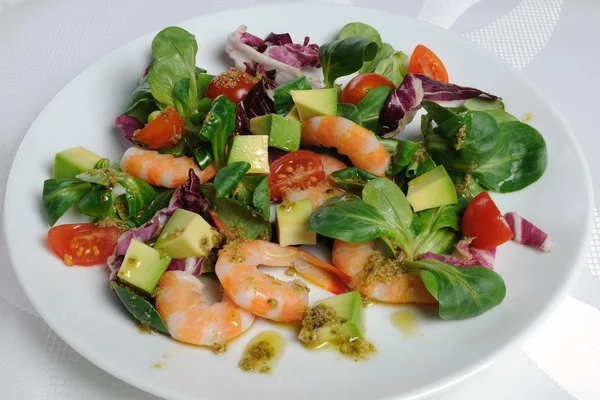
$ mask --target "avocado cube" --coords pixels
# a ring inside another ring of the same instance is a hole
[[[350,341],[363,337],[364,313],[361,294],[357,291],[352,291],[319,301],[305,313],[302,323],[302,329],[299,335],[299,339],[305,344],[310,347],[317,347],[327,342],[332,343],[336,343],[344,341]]]
[[[268,135],[268,146],[280,149],[289,152],[297,151],[300,146],[301,133],[302,127],[300,123],[291,119],[286,118],[276,114],[268,114],[266,115],[257,117],[250,119],[250,131],[255,135]]]
[[[300,117],[298,113],[298,110],[296,106],[294,106],[290,111],[285,117],[285,118],[297,121],[297,122],[301,122]]]
[[[171,258],[159,251],[135,239],[132,239],[125,255],[124,260],[118,273],[118,276],[121,281],[141,290],[146,293],[151,294],[169,265]]]
[[[458,203],[457,195],[454,184],[443,166],[439,165],[433,169],[414,179],[408,182],[408,186],[407,199],[413,208],[414,212],[418,212],[424,210]]]
[[[155,248],[162,250],[169,256],[173,258],[204,257],[207,256],[216,243],[216,232],[199,214],[182,209],[177,209],[168,221],[155,244]]]
[[[313,211],[312,203],[310,199],[305,199],[297,202],[283,202],[276,207],[276,211],[278,228],[278,238],[280,246],[307,244],[316,244],[316,232],[307,230],[308,223]]]
[[[80,146],[62,151],[55,155],[52,177],[55,178],[74,179],[77,175],[92,169],[102,157],[95,153],[81,146]]]
[[[338,90],[335,88],[325,88],[327,89],[309,90],[294,90],[290,91],[301,121],[318,116],[337,116],[338,94]]]
[[[239,136],[234,136],[228,160],[228,164],[240,161],[246,161],[252,166],[248,172],[250,174],[269,174],[268,146],[269,136],[265,135],[243,135]]]

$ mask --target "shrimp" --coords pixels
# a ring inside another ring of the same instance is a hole
[[[282,196],[284,201],[296,202],[305,199],[310,199],[312,203],[313,209],[317,209],[321,205],[332,198],[346,193],[340,189],[330,180],[330,175],[335,172],[342,169],[347,168],[346,164],[334,157],[328,155],[320,154],[319,156],[321,159],[326,177],[324,181],[319,182],[315,186],[304,189],[300,189],[290,188],[283,192]]]
[[[261,317],[277,321],[290,322],[302,319],[303,314],[307,307],[309,289],[303,281],[296,279],[286,282],[275,278],[257,269],[257,265],[290,267],[294,267],[298,273],[310,281],[335,293],[343,293],[348,290],[343,281],[350,280],[345,275],[330,265],[307,252],[295,247],[282,247],[277,244],[258,240],[235,241],[225,246],[219,254],[214,270],[226,293],[234,303],[248,311]]]
[[[251,326],[255,315],[235,305],[225,293],[221,302],[209,305],[203,294],[204,284],[189,272],[181,271],[168,271],[162,277],[159,282],[156,300],[156,310],[164,321],[171,336],[175,339],[190,344],[213,347],[218,350],[223,349],[226,342],[241,334]]]
[[[338,152],[349,157],[353,165],[357,167],[379,176],[384,176],[391,162],[391,158],[388,152],[385,148],[377,139],[374,133],[349,120],[341,117],[330,116],[312,117],[302,122],[302,144],[310,146],[320,146],[336,148]]]
[[[330,199],[341,195],[345,193],[330,180],[327,179],[318,183],[315,186],[304,189],[289,189],[283,192],[282,196],[285,201],[296,202],[305,199],[311,199],[313,210],[315,210],[320,206]]]
[[[333,173],[342,169],[347,168],[346,164],[338,159],[332,156],[324,154],[319,154],[322,163],[324,168],[325,176],[328,177]]]
[[[192,158],[186,156],[178,157],[174,157],[169,154],[160,154],[156,151],[143,149],[138,147],[131,147],[125,153],[121,161],[120,166],[121,170],[133,176],[143,180],[152,185],[173,188],[177,187],[185,183],[188,179],[189,168],[193,169],[203,183],[213,178],[216,174],[216,170],[212,164],[203,170],[198,167]]]
[[[406,272],[398,262],[382,255],[376,248],[375,242],[371,241],[360,244],[351,244],[335,239],[332,252],[332,264],[353,279],[347,285],[357,290],[363,295],[379,301],[390,303],[407,303],[436,304],[437,300],[428,292],[419,276]]]

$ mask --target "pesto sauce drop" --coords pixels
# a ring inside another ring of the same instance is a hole
[[[241,370],[251,372],[266,373],[270,373],[280,358],[284,350],[285,344],[285,338],[279,333],[275,331],[264,331],[255,336],[248,344],[245,349],[241,360],[238,365]]]

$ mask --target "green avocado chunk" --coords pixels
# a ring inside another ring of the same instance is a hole
[[[297,109],[301,121],[318,116],[337,116],[338,94],[338,90],[335,88],[325,88],[327,89],[309,90],[294,90],[290,91],[293,100],[297,108]]]
[[[299,339],[308,347],[314,348],[320,346],[325,343],[338,344],[342,342],[351,342],[363,337],[363,327],[364,313],[361,294],[357,291],[352,291],[316,302],[314,306],[308,309],[304,316],[302,323],[302,329],[299,335]]]
[[[310,199],[304,199],[297,202],[283,202],[276,207],[278,234],[278,238],[280,246],[308,244],[316,244],[317,231],[311,231],[307,230],[308,223],[313,211],[312,203]]]
[[[168,221],[155,244],[155,248],[165,252],[170,258],[206,257],[214,246],[217,238],[216,231],[199,215],[193,212],[183,209],[177,209]]]
[[[161,277],[166,270],[171,260],[170,257],[155,249],[135,239],[132,239],[118,274],[120,280],[148,294],[152,294]]]
[[[456,190],[452,181],[442,164],[433,169],[408,182],[408,186],[407,199],[413,208],[414,212],[418,212],[424,210],[457,203],[458,202]]]
[[[301,125],[298,121],[275,114],[268,114],[266,115],[257,117],[250,119],[250,131],[255,135],[269,135],[268,146],[280,149],[289,152],[297,151],[299,149],[301,136]]]
[[[248,173],[251,174],[269,174],[268,146],[269,136],[265,135],[242,135],[240,136],[235,136],[233,139],[228,160],[228,164],[240,161],[244,161],[250,163],[251,167]]]
[[[81,146],[80,146],[62,151],[56,154],[55,157],[52,178],[74,179],[77,175],[92,169],[102,157],[95,153]]]

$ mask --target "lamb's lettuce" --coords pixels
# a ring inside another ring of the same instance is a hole
[[[336,79],[340,77],[349,75],[357,71],[362,67],[364,62],[373,60],[376,56],[379,49],[377,43],[364,37],[352,36],[342,39],[327,43],[321,46],[319,54],[319,59],[323,68],[324,82],[327,87],[333,87]]]
[[[464,200],[456,204],[423,211],[414,214],[404,194],[390,179],[376,178],[365,184],[362,193],[362,199],[353,195],[345,195],[330,200],[317,209],[311,216],[308,227],[322,235],[352,243],[362,243],[378,238],[384,239],[396,254],[396,262],[402,263],[402,268],[420,273],[427,290],[439,301],[440,315],[443,319],[467,318],[481,314],[498,304],[504,299],[505,287],[501,277],[491,270],[476,267],[466,270],[435,260],[421,259],[424,253],[449,253],[455,248],[461,236],[459,230],[460,214],[468,202]]]

